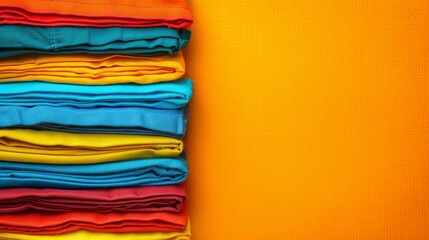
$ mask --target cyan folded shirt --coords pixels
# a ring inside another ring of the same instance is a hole
[[[181,138],[185,133],[188,120],[186,108],[178,109],[155,109],[139,107],[97,107],[89,109],[84,109],[69,107],[36,106],[32,107],[10,106],[0,106],[0,127],[7,128],[20,128],[25,129],[48,130],[77,133],[98,133],[121,134],[139,134],[163,136]]]
[[[173,28],[164,27],[144,28],[133,28],[111,27],[106,28],[88,27],[42,27],[19,25],[0,25],[0,58],[28,53],[63,54],[81,53],[98,54],[132,54],[152,56],[154,55],[173,54],[186,46],[190,38],[190,32],[186,30],[177,30]]]
[[[17,128],[59,131],[77,133],[141,134],[165,136],[180,138],[185,134],[188,120],[186,105],[192,96],[192,81],[187,78],[182,80],[145,85],[129,84],[106,85],[100,86],[63,84],[36,81],[32,82],[16,82],[0,84],[0,117],[0,127],[7,128]]]
[[[80,165],[56,165],[44,164],[24,163],[0,161],[0,188],[22,187],[45,188],[76,189],[99,188],[122,187],[135,186],[170,185],[179,183],[187,179],[188,171],[187,164],[184,158],[154,158],[152,159],[141,159],[115,162]]]
[[[123,84],[92,86],[94,85],[76,85],[36,81],[32,82],[13,82],[0,84],[0,105],[7,106],[16,106],[29,107],[40,106],[63,107],[85,108],[106,107],[141,107],[161,109],[178,109],[182,108],[190,101],[193,91],[192,81],[189,79],[181,79],[181,80],[143,85],[135,84]]]

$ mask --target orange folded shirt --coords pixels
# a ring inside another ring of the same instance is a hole
[[[166,26],[174,28],[183,28],[190,27],[193,21],[193,17],[189,6],[186,0],[152,0],[146,1],[124,0],[33,0],[2,0],[0,3],[0,24],[20,24],[38,26],[81,26],[104,27],[118,26],[125,27],[145,27]]]
[[[39,211],[33,211],[11,214],[0,214],[0,232],[16,233],[37,235],[50,234],[59,234],[81,230],[85,230],[99,232],[122,233],[129,232],[166,232],[181,231],[186,228],[188,220],[188,216],[186,205],[180,213],[163,212],[143,213],[126,212],[128,213],[107,213],[85,212],[50,213]]]
[[[9,57],[0,60],[0,82],[34,81],[35,80],[73,84],[96,85],[127,83],[148,84],[152,83],[176,80],[182,77],[185,73],[185,64],[182,53],[178,52],[177,54],[171,55],[154,56],[150,57],[117,54],[113,55],[70,54],[62,55],[28,54]]]

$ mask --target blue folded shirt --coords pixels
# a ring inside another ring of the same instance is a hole
[[[43,82],[32,82],[6,83],[0,84],[0,127],[7,128],[19,128],[60,131],[78,133],[140,134],[167,136],[181,138],[185,134],[188,120],[186,105],[192,97],[192,81],[187,78],[182,80],[145,85],[129,84],[107,85],[101,86],[77,85]]]
[[[179,79],[181,80],[140,85],[138,84],[123,84],[92,86],[94,85],[78,85],[35,81],[33,82],[18,82],[4,83],[0,84],[0,105],[9,105],[27,107],[41,106],[62,107],[87,108],[102,107],[142,107],[162,109],[176,109],[183,108],[191,100],[192,94],[192,80],[188,79]]]
[[[179,109],[184,107],[191,99],[193,92],[192,80],[188,79],[181,79],[181,80],[142,85],[134,84],[98,85],[76,85],[36,81],[32,82],[13,82],[0,84],[0,105],[11,106],[20,106],[29,107],[40,106],[63,107],[85,108],[104,107],[143,107],[161,109]]]
[[[68,107],[61,107],[39,106],[32,107],[10,106],[0,106],[0,127],[7,128],[15,128],[58,131],[80,133],[139,134],[165,136],[180,138],[185,134],[188,120],[187,117],[187,109],[159,109],[127,107],[108,108],[102,107],[98,107],[90,109],[83,109]]]
[[[168,185],[177,184],[185,180],[188,175],[188,170],[186,161],[181,158],[156,158],[152,159],[142,159],[95,164],[79,165],[55,165],[45,164],[23,163],[0,161],[0,188],[24,187],[43,188],[78,189],[95,188],[105,188],[135,186]]]

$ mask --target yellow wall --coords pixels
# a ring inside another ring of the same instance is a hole
[[[192,40],[186,52],[188,75],[194,79],[195,93],[190,111],[191,117],[186,147],[191,171],[188,183],[193,240],[263,240],[267,239],[308,240],[371,240],[426,240],[428,235],[429,151],[429,76],[429,2],[425,0],[284,0],[244,1],[222,0],[190,0],[195,16]]]

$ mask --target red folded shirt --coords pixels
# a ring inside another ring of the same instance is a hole
[[[127,232],[162,232],[181,231],[185,229],[187,224],[188,218],[186,203],[183,210],[178,213],[163,212],[141,213],[107,213],[85,212],[49,213],[37,211],[32,211],[15,214],[0,214],[0,232],[16,233],[37,235],[42,234],[58,234],[76,231],[80,229],[99,232],[110,232],[114,233]]]
[[[193,18],[190,8],[186,0],[154,0],[146,1],[124,0],[84,0],[0,0],[0,24],[18,24],[38,26],[81,26],[104,27],[118,26],[123,27],[147,27],[166,26],[174,28],[185,28],[191,26]]]
[[[0,213],[15,213],[28,210],[37,210],[55,212],[86,211],[91,211],[104,213],[113,212],[174,212],[176,213],[181,211],[187,194],[182,186],[150,186],[148,187],[136,187],[103,189],[79,190],[49,189],[17,188],[0,189]]]

